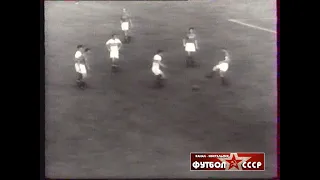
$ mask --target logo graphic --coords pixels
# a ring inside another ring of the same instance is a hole
[[[230,152],[209,152],[205,153],[201,152],[191,152],[190,155],[190,170],[193,171],[265,171],[265,154],[258,152],[238,153]]]

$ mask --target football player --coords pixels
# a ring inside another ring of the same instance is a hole
[[[107,48],[110,54],[109,53],[110,57],[111,61],[112,59],[112,70],[116,70],[118,67],[117,60],[118,62],[119,56],[119,50],[120,50],[122,46],[122,42],[119,40],[115,34],[113,34],[111,39],[109,39],[106,43]]]
[[[128,33],[129,35],[129,29],[133,26],[132,23],[131,19],[128,13],[127,12],[127,11],[124,7],[120,21],[121,23],[121,28],[124,34],[124,36],[125,42],[129,42],[130,37],[129,37]]]
[[[186,53],[187,51],[186,66],[189,67],[193,67],[195,66],[194,55],[199,48],[198,46],[198,42],[196,36],[195,31],[193,27],[189,28],[189,31],[186,36],[183,40],[183,45],[185,48]]]
[[[84,80],[87,76],[86,60],[84,56],[84,46],[82,45],[78,45],[77,48],[77,50],[74,56],[75,65],[75,69],[77,73],[77,82],[76,80],[78,87],[80,87],[81,89],[85,88],[86,84],[84,81]]]
[[[152,66],[151,70],[154,75],[156,78],[156,85],[160,87],[164,86],[163,85],[163,81],[166,77],[162,70],[161,71],[160,67],[166,67],[165,65],[161,63],[162,59],[163,52],[162,50],[158,50],[156,54],[154,55],[153,60]]]

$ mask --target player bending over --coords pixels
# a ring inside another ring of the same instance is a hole
[[[165,78],[165,74],[161,71],[160,66],[162,67],[166,67],[165,65],[161,63],[162,59],[163,50],[162,52],[162,50],[158,50],[156,54],[154,55],[153,60],[152,67],[151,69],[156,78],[156,85],[160,87],[164,86],[163,85],[163,83],[162,83]]]
[[[117,61],[119,58],[119,50],[121,49],[122,45],[121,41],[119,40],[115,34],[113,34],[111,39],[109,39],[106,43],[107,48],[110,53],[110,58],[112,61],[112,69],[113,71],[117,69],[118,67]]]
[[[86,84],[84,80],[87,76],[87,65],[86,60],[84,54],[84,49],[83,45],[78,45],[77,48],[77,50],[74,57],[75,63],[75,69],[77,73],[77,82],[76,80],[78,87],[80,87],[81,89],[85,88]]]
[[[189,31],[186,37],[186,38],[183,39],[183,44],[187,53],[186,64],[187,67],[195,66],[194,55],[195,54],[197,49],[199,49],[198,47],[198,43],[197,41],[195,32],[193,27],[189,28]]]
[[[219,73],[219,75],[222,81],[222,83],[225,83],[225,75],[229,67],[230,60],[230,56],[227,50],[223,49],[222,51],[225,53],[225,57],[224,60],[220,61],[218,64],[213,67],[211,74],[209,77],[213,77],[212,76],[217,70]]]
[[[129,32],[129,30],[132,26],[132,22],[130,17],[125,8],[124,7],[120,21],[121,23],[121,28],[124,34],[124,36],[125,42],[129,42],[129,38],[130,39],[128,34]]]

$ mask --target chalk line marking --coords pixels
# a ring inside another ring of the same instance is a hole
[[[277,34],[276,33],[278,32],[268,29],[253,25],[242,22],[234,19],[228,19],[228,21],[232,22],[246,26],[256,29],[257,29],[273,33]]]
[[[272,20],[277,21],[277,18],[240,18],[242,19],[237,18],[238,21],[241,21],[250,20],[248,21],[253,20]]]

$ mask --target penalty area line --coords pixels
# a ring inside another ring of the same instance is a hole
[[[273,33],[277,34],[276,33],[278,32],[268,29],[253,25],[242,22],[234,19],[228,19],[228,21],[243,25],[249,27],[256,29],[257,29]]]

